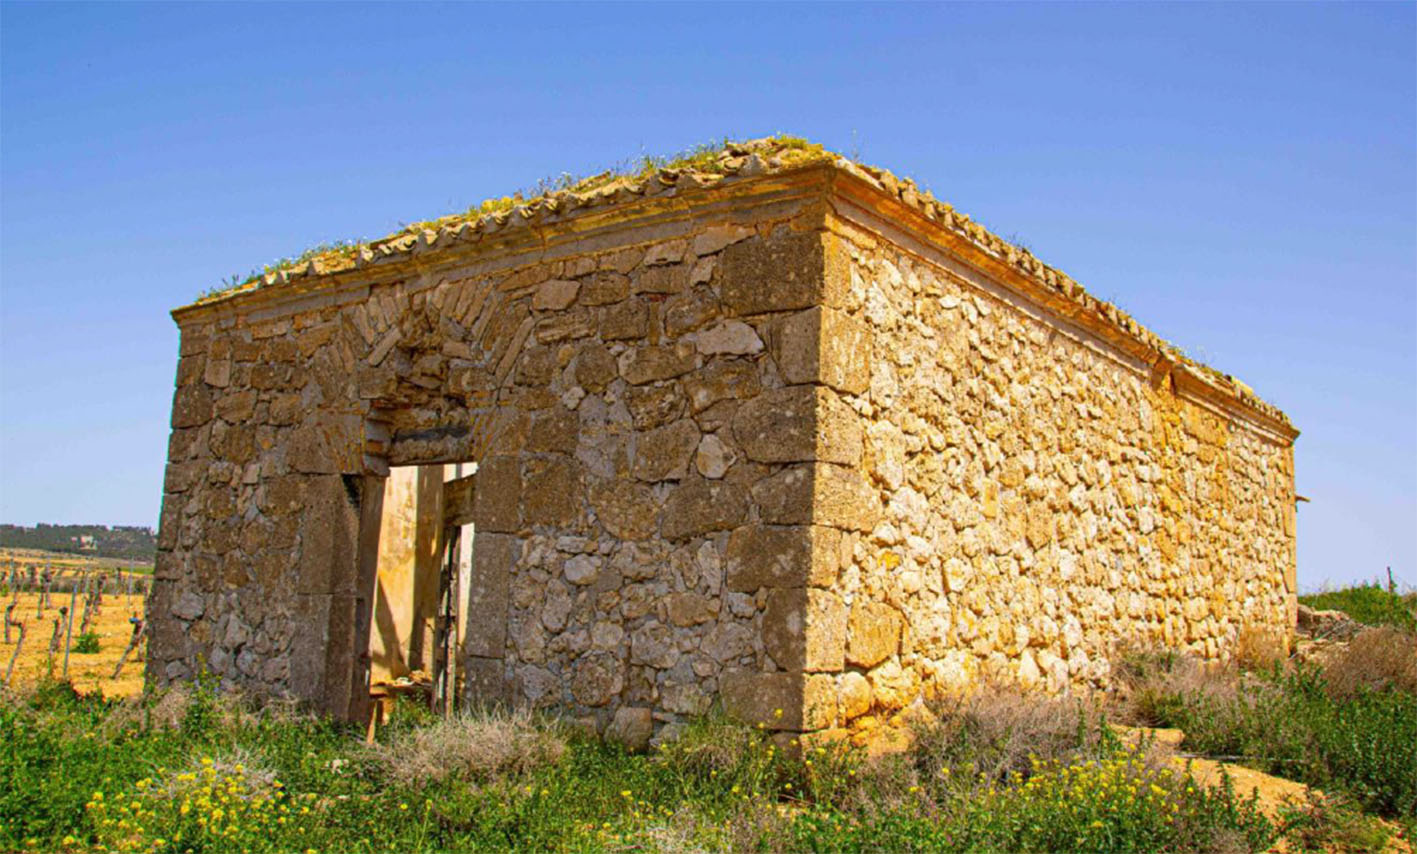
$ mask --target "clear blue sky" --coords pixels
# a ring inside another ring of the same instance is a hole
[[[1300,584],[1370,578],[1386,567],[1417,584],[1417,5],[717,5],[0,5],[0,522],[156,523],[178,335],[166,312],[227,277],[326,239],[371,237],[562,172],[588,173],[642,153],[671,153],[710,138],[794,132],[908,176],[1058,266],[1193,354],[1247,381],[1305,431],[1297,444],[1298,490],[1314,500],[1300,508]]]

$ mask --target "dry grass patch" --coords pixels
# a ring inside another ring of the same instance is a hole
[[[1411,694],[1417,694],[1417,634],[1391,627],[1382,627],[1366,630],[1355,636],[1344,651],[1327,664],[1323,671],[1326,684],[1334,697],[1351,697],[1363,688],[1378,690],[1391,688]]]
[[[980,785],[987,786],[999,784],[1014,774],[1028,775],[1037,761],[1067,762],[1102,757],[1119,746],[1114,736],[1104,725],[1101,711],[1077,699],[1046,697],[1008,685],[986,685],[969,695],[934,704],[931,710],[936,719],[917,722],[912,752],[917,769],[926,779],[939,776],[944,768],[973,767]]]
[[[370,747],[373,757],[391,780],[401,785],[420,786],[455,778],[482,783],[508,776],[520,776],[560,760],[567,750],[566,740],[553,722],[536,719],[529,711],[490,710],[461,715],[412,730],[395,734],[390,742]]]

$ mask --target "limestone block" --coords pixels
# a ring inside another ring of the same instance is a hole
[[[695,357],[693,347],[685,342],[676,345],[648,346],[628,350],[618,358],[619,373],[629,384],[636,385],[678,377],[694,369]]]
[[[820,301],[824,274],[822,236],[814,232],[780,234],[767,238],[749,239],[727,246],[721,254],[721,300],[731,313],[739,315],[807,308]]]
[[[537,414],[533,419],[527,438],[526,449],[533,452],[573,453],[576,448],[580,423],[578,415],[574,412],[558,405]]]
[[[620,693],[624,686],[624,669],[619,660],[611,655],[598,654],[585,657],[577,664],[571,684],[572,695],[579,704],[593,707],[604,706]]]
[[[593,335],[596,329],[596,316],[593,310],[580,305],[566,310],[541,316],[535,322],[535,337],[538,342],[545,344],[582,338]],[[504,355],[504,359],[515,358],[517,351],[515,346],[523,337],[519,333]],[[504,363],[499,363],[497,375],[502,376]]]
[[[651,430],[636,437],[633,471],[636,478],[650,482],[682,479],[687,474],[691,458],[699,443],[700,433],[692,419],[681,419],[666,426]]]
[[[515,536],[478,529],[474,533],[473,563],[471,567],[466,625],[463,648],[465,654],[490,659],[503,657],[505,645],[511,580],[521,542]]]
[[[871,685],[874,701],[886,710],[891,711],[903,708],[915,699],[919,691],[919,676],[915,670],[903,668],[897,661],[891,660],[871,671],[868,677]]]
[[[710,433],[703,436],[695,452],[695,466],[698,472],[706,478],[715,479],[723,477],[735,460],[734,452],[715,434]]]
[[[617,709],[605,733],[606,739],[620,744],[632,752],[643,752],[647,749],[653,733],[653,721],[651,708],[623,706]]]
[[[817,386],[790,386],[761,394],[739,407],[733,419],[734,436],[749,458],[761,462],[792,462],[820,460],[852,465],[859,461],[862,447],[862,431],[860,418],[830,390]]]
[[[348,595],[356,592],[358,548],[360,517],[358,505],[351,497],[340,475],[327,475],[306,478],[304,492],[304,510],[299,521],[300,543],[299,563],[296,568],[295,587],[302,594],[337,593]]]
[[[491,456],[479,462],[478,479],[475,502],[476,518],[475,523],[479,531],[502,532],[514,532],[520,527],[520,510],[522,491],[520,460],[513,456]]]
[[[838,681],[838,709],[843,722],[857,718],[869,712],[872,706],[872,691],[870,683],[860,672],[850,671],[841,675]]]
[[[674,296],[665,301],[663,311],[665,333],[671,337],[676,338],[702,327],[721,313],[718,299],[707,288],[696,288],[688,292]]]
[[[542,625],[551,632],[558,632],[566,628],[567,621],[573,604],[571,589],[558,579],[554,579],[546,585],[545,592],[540,602],[539,614]]]
[[[762,621],[764,647],[779,667],[789,671],[836,672],[843,668],[847,617],[846,607],[834,592],[813,588],[771,589],[768,594]]]
[[[858,602],[852,606],[848,620],[846,660],[849,664],[868,668],[873,667],[896,653],[899,649],[903,621],[899,612],[883,602]]]
[[[653,492],[649,487],[639,483],[614,481],[597,481],[589,488],[589,503],[601,523],[611,535],[624,540],[643,540],[649,538],[657,527],[659,504]]]
[[[725,671],[720,678],[720,692],[725,712],[736,719],[752,724],[760,723],[772,730],[800,731],[830,726],[835,718],[836,706],[834,678],[829,675],[779,672],[763,673],[737,669]]]
[[[667,711],[691,716],[704,714],[710,706],[711,698],[701,689],[697,686],[692,684],[672,684],[664,687],[661,692],[661,706]]]
[[[870,387],[871,331],[865,324],[838,310],[821,306],[814,306],[785,319],[775,337],[774,356],[785,379],[790,383],[823,383],[848,394],[862,394]]]
[[[540,284],[533,298],[532,308],[536,310],[559,310],[567,308],[575,300],[580,288],[580,282],[568,280],[551,280]]]
[[[585,586],[594,584],[599,576],[602,559],[597,556],[585,554],[577,554],[567,560],[563,568],[563,572],[567,580],[578,586]]]
[[[698,333],[695,346],[702,355],[751,355],[761,351],[764,345],[752,326],[737,320],[726,320]]]
[[[718,609],[716,601],[699,593],[691,592],[671,593],[666,599],[667,614],[671,623],[676,626],[687,627],[709,622],[715,619]]]
[[[522,496],[522,518],[527,524],[536,525],[569,526],[575,522],[580,512],[582,496],[577,465],[568,459],[529,459],[525,465],[525,478]],[[479,489],[479,501],[483,490]]]
[[[702,412],[714,404],[726,400],[741,400],[753,397],[761,391],[761,381],[757,366],[751,362],[739,360],[716,360],[685,377],[683,381],[692,409],[696,413]]]
[[[813,492],[816,466],[809,464],[800,464],[786,467],[779,471],[754,483],[751,489],[752,497],[758,507],[761,520],[766,523],[777,525],[806,525],[812,523],[813,511]]]
[[[642,299],[631,299],[609,306],[603,311],[600,330],[602,338],[607,341],[643,339],[647,334],[649,327],[649,307]]]
[[[661,532],[666,539],[676,540],[734,528],[743,520],[747,511],[747,497],[741,487],[727,482],[692,479],[684,482],[670,493],[664,504]]]
[[[754,233],[752,228],[730,224],[710,226],[695,236],[692,246],[693,253],[698,256],[708,255],[719,252],[727,246],[750,237]]]
[[[516,669],[514,694],[532,707],[545,707],[559,703],[561,699],[561,680],[547,668],[537,665],[527,665]]]
[[[685,290],[688,286],[691,268],[685,264],[680,263],[664,266],[645,267],[632,275],[631,284],[632,294],[674,294]]]
[[[880,497],[865,481],[857,469],[835,465],[817,464],[815,468],[813,491],[815,505],[813,522],[848,530],[867,532],[874,528],[881,516]]]
[[[703,653],[719,663],[735,660],[752,652],[755,634],[746,626],[738,622],[724,621],[714,626],[701,642],[700,648]]]
[[[232,368],[232,363],[230,359],[218,359],[208,358],[204,367],[203,380],[210,386],[221,388],[227,387],[230,383]]]
[[[679,658],[675,634],[670,628],[656,621],[649,621],[631,634],[630,645],[630,663],[663,669],[672,668]]]
[[[509,685],[503,660],[499,658],[466,657],[463,662],[464,696],[469,707],[474,708],[504,703],[510,699]]]
[[[597,342],[584,344],[577,357],[575,368],[575,377],[577,382],[588,390],[597,393],[602,392],[605,388],[618,374],[618,367],[613,357],[605,346]]]
[[[833,587],[837,578],[840,534],[833,529],[820,527],[748,525],[735,529],[729,539],[726,555],[725,585],[729,590],[752,593],[762,587],[783,588],[811,586],[816,587]]]
[[[194,384],[178,388],[174,395],[170,426],[175,429],[182,428],[199,427],[210,421],[213,415],[213,398],[209,388],[204,385]]]
[[[613,271],[602,271],[593,274],[583,282],[579,295],[580,303],[587,306],[597,306],[617,303],[626,298],[630,291],[630,279],[625,274]]]

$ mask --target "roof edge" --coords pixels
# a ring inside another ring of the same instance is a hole
[[[1067,274],[1005,240],[908,180],[789,137],[726,144],[708,172],[696,160],[685,168],[666,167],[638,176],[620,176],[583,193],[564,188],[502,210],[436,221],[420,230],[402,232],[369,244],[315,256],[171,311],[179,325],[204,317],[223,315],[264,303],[269,306],[314,298],[316,292],[333,286],[343,291],[425,272],[477,255],[511,255],[558,241],[565,242],[656,218],[691,219],[694,212],[723,201],[770,195],[775,191],[812,191],[812,177],[824,176],[820,192],[877,200],[873,206],[889,218],[908,222],[915,232],[929,234],[937,246],[1066,319],[1086,318],[1089,326],[1109,330],[1113,345],[1129,342],[1136,355],[1149,363],[1181,366],[1197,380],[1189,385],[1213,398],[1231,400],[1289,442],[1299,435],[1285,414],[1234,377],[1195,361],[1112,303],[1095,298]]]

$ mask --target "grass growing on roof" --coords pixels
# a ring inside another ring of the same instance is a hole
[[[561,193],[584,194],[605,188],[619,181],[640,182],[647,180],[662,170],[690,171],[707,174],[725,173],[723,158],[739,144],[726,138],[697,145],[668,157],[647,155],[624,161],[609,169],[587,176],[576,177],[568,173],[541,179],[533,185],[506,196],[486,199],[463,210],[432,219],[413,222],[378,241],[342,240],[318,244],[296,255],[281,258],[243,276],[237,274],[223,280],[221,286],[204,292],[198,300],[211,299],[255,284],[264,276],[299,267],[313,260],[325,262],[354,259],[364,249],[383,241],[476,220],[484,216],[505,213],[532,200]],[[765,149],[778,153],[791,152],[804,159],[829,156],[823,147],[798,136],[780,135],[760,141]]]

